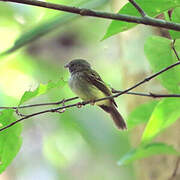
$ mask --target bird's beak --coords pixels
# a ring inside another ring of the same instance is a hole
[[[69,68],[69,64],[67,64],[63,67],[65,68]]]

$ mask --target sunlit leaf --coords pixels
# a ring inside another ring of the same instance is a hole
[[[150,64],[154,72],[157,72],[169,66],[178,61],[174,54],[174,53],[171,47],[172,45],[172,41],[168,39],[162,37],[152,36],[154,37],[150,37],[147,41],[144,48],[145,49],[145,53]],[[180,91],[180,65],[179,65],[159,75],[158,78],[164,87],[168,89],[171,92],[175,93],[179,93]]]
[[[52,31],[55,30],[65,24],[77,17],[79,17],[79,15],[68,13],[70,14],[66,14],[58,16],[48,21],[33,28],[20,36],[15,42],[13,46],[6,51],[0,54],[0,56],[3,56],[7,54],[11,53],[20,48],[35,40]],[[109,0],[93,0],[87,2],[82,5],[81,4],[81,8],[96,8],[106,3]]]
[[[2,173],[12,161],[15,157],[19,151],[22,143],[21,133],[22,129],[22,124],[17,124],[5,130],[0,132],[0,173]],[[0,128],[2,128],[16,120],[14,116],[13,115],[13,110],[5,110],[0,112]]]
[[[173,22],[180,23],[180,7],[178,7],[174,9],[172,13],[171,20]],[[178,31],[169,30],[170,34],[173,40],[174,39],[179,39],[180,37],[180,32]]]
[[[180,58],[180,39],[177,39],[175,42],[174,46],[177,53]]]
[[[40,95],[47,93],[52,89],[55,88],[63,87],[66,83],[65,81],[61,80],[59,80],[59,81],[55,83],[56,82],[52,82],[50,81],[49,83],[45,84],[41,84],[33,91],[26,91],[23,95],[20,101],[19,105],[20,105],[29,100]]]
[[[171,0],[147,0],[136,0],[136,1],[140,6],[149,16],[154,17],[169,9],[179,6],[180,6],[180,0],[173,1]],[[113,20],[109,26],[106,33],[103,38],[104,39],[116,34],[127,30],[137,25],[138,24],[132,23],[130,23],[121,21]],[[133,16],[141,16],[139,13],[131,3],[128,3],[117,13],[121,14],[125,14]]]
[[[128,129],[132,128],[142,123],[147,123],[154,109],[158,102],[158,101],[153,100],[155,101],[151,101],[147,103],[145,103],[135,108],[136,109],[132,111],[128,117],[127,123],[128,125]]]
[[[178,108],[179,106],[180,108],[180,99],[178,98],[172,98],[170,99],[165,99],[159,102],[155,108],[147,125],[144,131],[141,142],[142,144],[147,143],[148,143],[163,130],[173,124],[180,116],[180,112]]]
[[[135,160],[139,160],[145,158],[150,157],[154,155],[161,155],[165,154],[172,155],[180,155],[180,152],[176,151],[173,146],[167,145],[168,144],[158,143],[152,143],[144,146],[141,146],[137,148],[132,150],[127,153],[118,161],[118,165],[126,165],[126,164],[134,162]]]
[[[8,19],[13,19],[14,11],[14,10],[5,3],[4,2],[0,2],[0,8],[1,16],[3,16],[7,18]]]

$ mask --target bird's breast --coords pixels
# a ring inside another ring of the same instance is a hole
[[[72,75],[69,81],[69,85],[73,92],[79,97],[83,100],[86,101],[93,100],[106,97],[106,95],[95,86],[85,79],[84,74],[80,72],[79,72]],[[106,102],[100,101],[95,104],[99,105],[103,104]]]

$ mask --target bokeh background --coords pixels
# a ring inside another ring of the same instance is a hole
[[[120,158],[124,154],[132,148],[138,145],[144,125],[140,125],[134,129],[124,132],[117,130],[109,116],[96,107],[89,105],[79,109],[75,107],[67,110],[62,114],[55,114],[51,113],[32,118],[24,122],[23,139],[23,144],[19,153],[12,163],[0,177],[1,180],[50,180],[54,179],[67,180],[132,180],[165,179],[171,174],[175,161],[175,157],[162,156],[139,161],[132,165],[124,166],[118,166],[117,162]],[[128,31],[105,40],[102,40],[110,21],[101,19],[86,17],[78,17],[78,18],[64,22],[52,31],[32,42],[25,47],[3,58],[0,62],[0,106],[6,106],[17,105],[21,97],[26,90],[32,90],[40,84],[61,79],[68,81],[69,74],[63,65],[75,58],[82,58],[87,59],[102,77],[104,81],[111,85],[114,89],[121,90],[126,89],[144,78],[151,73],[148,62],[144,54],[144,43],[148,37],[154,34],[158,34],[162,36],[167,36],[166,31],[140,25]],[[46,9],[8,3],[0,2],[0,53],[13,45],[14,41],[23,33],[42,23],[63,15],[64,13]],[[139,105],[152,99],[129,95],[124,95],[116,99],[119,109],[126,120],[132,110]],[[63,88],[59,88],[53,89],[50,93],[43,95],[28,102],[28,104],[59,101],[61,99],[75,96],[66,84]],[[161,93],[165,91],[158,81],[154,80],[136,89],[137,91]],[[104,4],[98,9],[116,12],[127,2],[125,1],[112,0]],[[165,141],[171,141],[177,147],[176,137],[178,137],[178,128],[172,127],[159,138]],[[52,0],[48,2],[70,5],[75,5],[81,1],[56,0]],[[31,108],[21,112],[28,114],[43,108]],[[158,169],[155,165],[159,164]]]

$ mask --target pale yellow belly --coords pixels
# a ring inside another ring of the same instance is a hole
[[[80,76],[76,77],[77,76],[73,77],[73,79],[74,80],[70,79],[69,84],[73,92],[84,101],[87,101],[103,98],[107,96],[95,86],[91,84],[90,84],[82,78]],[[103,101],[99,101],[95,103],[96,105],[109,104],[109,100],[105,100]],[[78,82],[77,80],[76,78],[78,78]]]
[[[96,99],[100,99],[106,97],[106,95],[101,91],[95,87],[93,89],[92,87],[92,92],[94,96],[95,94],[94,101]],[[109,100],[102,100],[104,101],[99,101],[94,104],[98,105],[109,104]],[[90,98],[89,100],[91,100]]]

